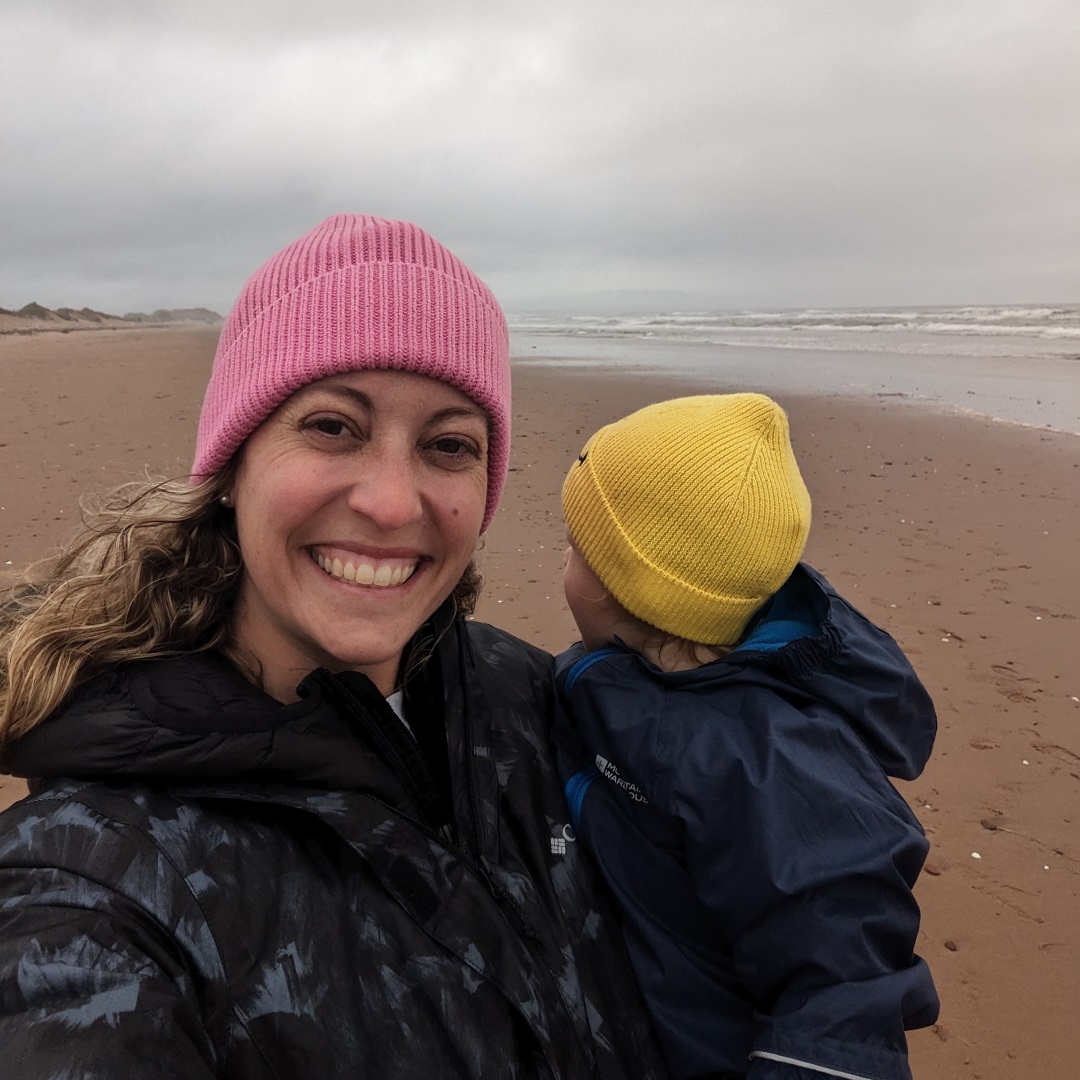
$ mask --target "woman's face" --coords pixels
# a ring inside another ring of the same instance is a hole
[[[392,691],[404,645],[453,590],[475,550],[484,515],[487,483],[488,427],[486,414],[466,395],[434,378],[394,371],[361,371],[327,378],[298,390],[259,426],[246,443],[232,494],[244,568],[233,643],[260,663],[266,690],[281,701],[296,700],[295,687],[314,667],[365,672],[385,694]]]

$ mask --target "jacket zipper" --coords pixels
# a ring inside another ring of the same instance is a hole
[[[496,884],[486,859],[480,856],[479,860],[474,860],[465,849],[449,840],[441,831],[434,829],[419,819],[403,811],[382,799],[363,790],[357,790],[357,794],[381,806],[416,828],[423,834],[436,842],[462,863],[484,884],[513,930],[535,957],[543,958],[543,942],[539,935],[524,917],[503,889]]]
[[[392,768],[402,782],[412,798],[423,808],[424,804],[421,786],[409,764],[401,755],[391,740],[386,737],[378,723],[369,721],[370,714],[366,705],[342,682],[335,680],[334,691],[341,694],[349,703],[355,715],[360,719],[365,731],[372,737],[381,751],[385,754]]]
[[[444,831],[435,829],[420,819],[407,814],[378,798],[365,792],[360,793],[406,820],[464,862],[484,883],[516,933],[535,956],[542,955],[542,942],[536,931],[527,921],[507,894],[496,884],[489,864],[483,855],[482,834],[479,822],[477,795],[473,773],[473,741],[471,720],[468,704],[466,672],[462,669],[463,701],[463,716],[466,756],[466,774],[474,838],[476,846],[477,858],[473,859],[464,847],[454,843]],[[414,799],[421,802],[417,797],[418,785],[410,768],[391,741],[385,738],[378,726],[365,723],[365,727],[376,739]],[[345,686],[338,682],[334,688],[345,697],[356,712],[363,717],[367,716],[366,706]]]
[[[412,824],[457,858],[484,883],[502,915],[534,959],[541,961],[550,978],[555,979],[547,965],[544,941],[536,930],[527,920],[511,897],[496,882],[494,872],[484,854],[480,808],[474,773],[474,747],[471,711],[469,705],[469,681],[466,665],[466,658],[471,648],[464,622],[456,619],[455,630],[457,637],[459,673],[462,697],[462,715],[466,757],[465,768],[469,805],[477,856],[474,861],[463,846],[454,843],[422,822],[365,792],[360,793]],[[557,996],[569,1018],[570,1011],[558,982],[554,979]]]
[[[456,627],[459,663],[459,671],[462,696],[462,715],[465,740],[466,774],[472,828],[475,848],[479,865],[483,868],[486,862],[483,852],[483,837],[480,822],[479,800],[474,777],[474,746],[469,699],[469,682],[465,662],[466,649],[468,645],[460,622]],[[486,878],[488,872],[484,870]]]
[[[586,794],[593,781],[599,776],[599,771],[594,762],[574,775],[565,784],[564,795],[567,803],[572,825],[575,831],[579,830],[583,802]]]

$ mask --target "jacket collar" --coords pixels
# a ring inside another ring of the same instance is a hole
[[[556,658],[556,677],[564,693],[569,693],[588,672],[598,673],[610,658],[646,673],[646,680],[666,692],[719,693],[754,686],[779,694],[801,709],[820,702],[845,717],[887,774],[908,780],[920,774],[933,746],[937,724],[933,703],[911,665],[895,641],[839,595],[824,577],[807,565],[801,563],[737,648],[711,663],[686,671],[666,672],[619,644],[586,655],[579,644]]]
[[[381,726],[405,736],[404,727],[369,680],[355,672],[342,676],[314,672],[299,685],[300,701],[283,705],[252,684],[222,654],[206,652],[133,663],[99,675],[76,693],[68,703],[5,750],[0,767],[13,774],[38,779],[64,776],[85,779],[219,782],[237,780],[281,781],[320,789],[347,790],[365,788],[395,806],[417,804],[419,791],[393,767],[387,768],[386,749],[372,733]],[[446,604],[416,638],[438,643],[437,653],[453,638],[453,607]],[[363,717],[343,704],[342,685],[363,702]]]

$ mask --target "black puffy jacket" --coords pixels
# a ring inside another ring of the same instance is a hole
[[[301,685],[302,701],[280,706],[215,654],[133,664],[100,677],[7,752],[6,770],[35,778],[30,797],[0,816],[0,1043],[6,1080],[70,1077],[181,1078],[371,1078],[660,1077],[663,1073],[618,932],[580,845],[573,843],[548,747],[549,657],[488,626],[457,620],[427,665],[426,690],[406,706],[410,722],[450,750],[441,788],[404,728],[364,676],[314,673]]]

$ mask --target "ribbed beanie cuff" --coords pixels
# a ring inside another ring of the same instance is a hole
[[[266,417],[299,388],[326,376],[360,370],[398,369],[438,379],[462,391],[484,409],[490,420],[487,500],[483,525],[486,529],[497,506],[507,471],[510,436],[510,380],[508,332],[502,310],[486,285],[453,254],[414,224],[360,215],[336,215],[274,256],[248,280],[223,327],[203,405],[192,472],[197,481],[218,472]]]
[[[810,500],[791,449],[786,415],[774,402],[759,393],[691,397],[654,404],[600,430],[591,438],[566,477],[562,491],[563,511],[573,540],[602,584],[629,613],[664,632],[712,646],[737,643],[751,617],[790,576],[805,546],[811,519]]]

